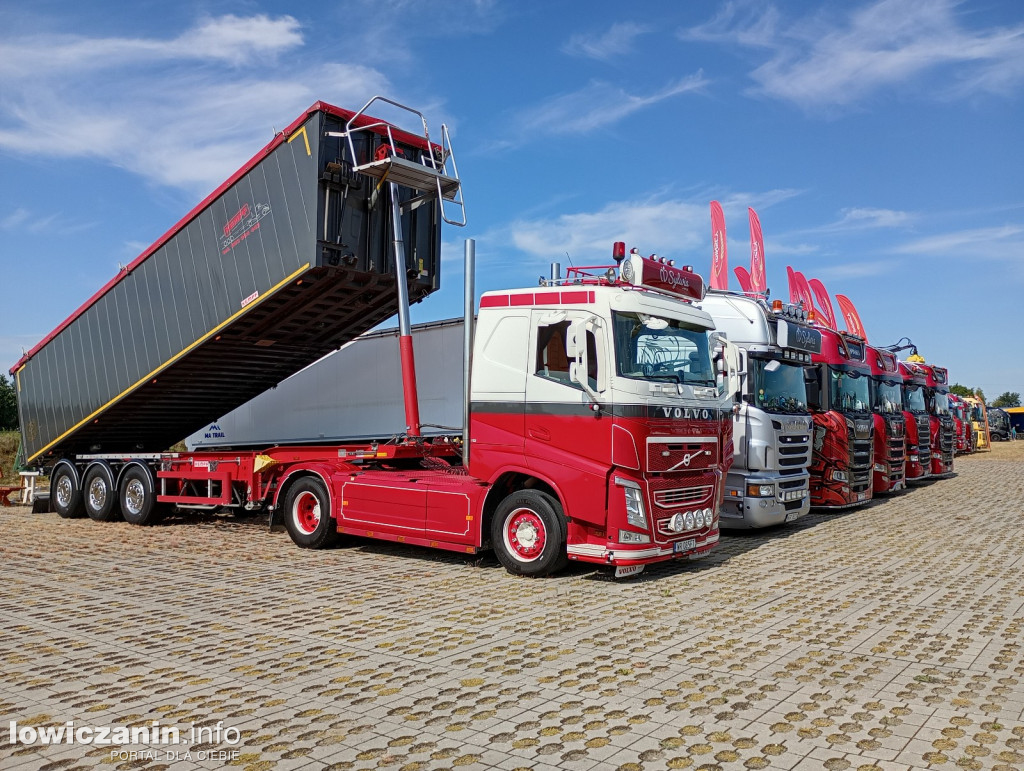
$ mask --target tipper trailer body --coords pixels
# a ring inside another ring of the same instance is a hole
[[[14,366],[25,459],[31,464],[48,465],[77,453],[159,452],[397,312],[394,263],[389,246],[391,224],[383,198],[392,194],[386,187],[378,195],[371,177],[351,171],[392,141],[406,157],[430,163],[436,150],[426,139],[393,129],[391,135],[374,119],[360,115],[355,124],[370,127],[354,135],[355,160],[340,133],[355,113],[317,102],[251,160],[94,295]],[[403,212],[400,223],[413,270],[407,285],[412,302],[439,288],[440,206],[436,203]],[[406,202],[416,191],[402,187],[397,195]]]

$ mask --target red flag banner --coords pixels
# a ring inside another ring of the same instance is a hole
[[[808,311],[814,310],[815,306],[812,294],[807,281],[802,272],[796,271],[794,274],[796,281],[797,290],[801,300]]]
[[[743,292],[748,295],[755,294],[751,284],[751,279],[749,274],[746,269],[741,266],[737,266],[734,270]]]
[[[852,302],[844,295],[837,294],[836,298],[842,312],[847,331],[866,340],[867,336],[858,313]]]
[[[724,213],[720,204],[716,201],[710,202],[711,216],[713,259],[709,284],[711,289],[728,290],[728,268],[726,231]]]
[[[755,293],[763,294],[767,288],[766,279],[763,238],[761,227],[758,216],[752,208],[748,208],[750,225],[751,247],[751,260],[750,275],[751,285]]]
[[[809,280],[809,286],[813,293],[819,309],[822,313],[824,322],[832,329],[836,330],[838,329],[834,312],[830,296],[822,282],[815,278]]]
[[[800,295],[796,284],[795,273],[790,265],[786,267],[787,272],[790,304],[797,305],[800,301]]]

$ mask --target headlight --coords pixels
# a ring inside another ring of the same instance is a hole
[[[676,513],[670,518],[667,527],[674,532],[683,532],[685,528],[685,519],[683,513]]]
[[[645,530],[648,529],[643,501],[641,491],[636,483],[624,479],[616,478],[616,484],[622,486],[624,491],[627,520],[628,524],[636,528]]]
[[[831,478],[835,481],[843,482],[847,482],[848,480],[847,474],[844,471],[834,470],[831,473]]]
[[[882,464],[877,464],[877,462],[874,466],[874,470],[877,472],[884,473],[886,470],[886,466]]]
[[[775,493],[775,489],[774,484],[747,484],[747,495],[750,497],[773,497]]]
[[[646,534],[620,529],[618,532],[618,543],[650,543],[650,537]]]
[[[684,522],[686,530],[691,530],[695,528],[695,517],[693,511],[684,513]]]
[[[705,526],[709,527],[713,524],[714,516],[714,511],[710,508],[704,509],[704,522]]]

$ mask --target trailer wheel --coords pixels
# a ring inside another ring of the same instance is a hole
[[[121,513],[126,521],[134,525],[145,526],[155,524],[160,518],[162,508],[157,505],[155,488],[151,474],[147,469],[134,465],[124,472],[119,491],[119,501]]]
[[[330,500],[326,488],[320,479],[312,477],[306,477],[296,481],[288,491],[285,504],[285,523],[289,534],[294,543],[302,548],[319,549],[332,545],[337,540],[337,526],[335,521],[330,515]]]
[[[118,512],[117,504],[117,494],[113,480],[113,475],[109,466],[99,465],[94,465],[86,473],[83,484],[83,502],[87,516],[96,521],[109,521],[115,519]]]
[[[511,574],[532,576],[543,576],[564,568],[568,561],[566,547],[567,527],[561,507],[557,500],[543,492],[532,490],[522,490],[511,494],[499,504],[492,520],[491,529],[491,539],[496,555],[501,563]]]
[[[72,467],[66,463],[61,463],[53,470],[51,477],[51,492],[54,508],[61,518],[76,518],[84,516],[85,512],[82,497],[82,492],[79,487]]]

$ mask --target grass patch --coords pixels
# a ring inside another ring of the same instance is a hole
[[[14,461],[20,441],[20,435],[18,431],[0,431],[0,468],[3,472],[3,476],[0,480],[3,484],[16,484],[20,483],[20,478],[14,466]]]

